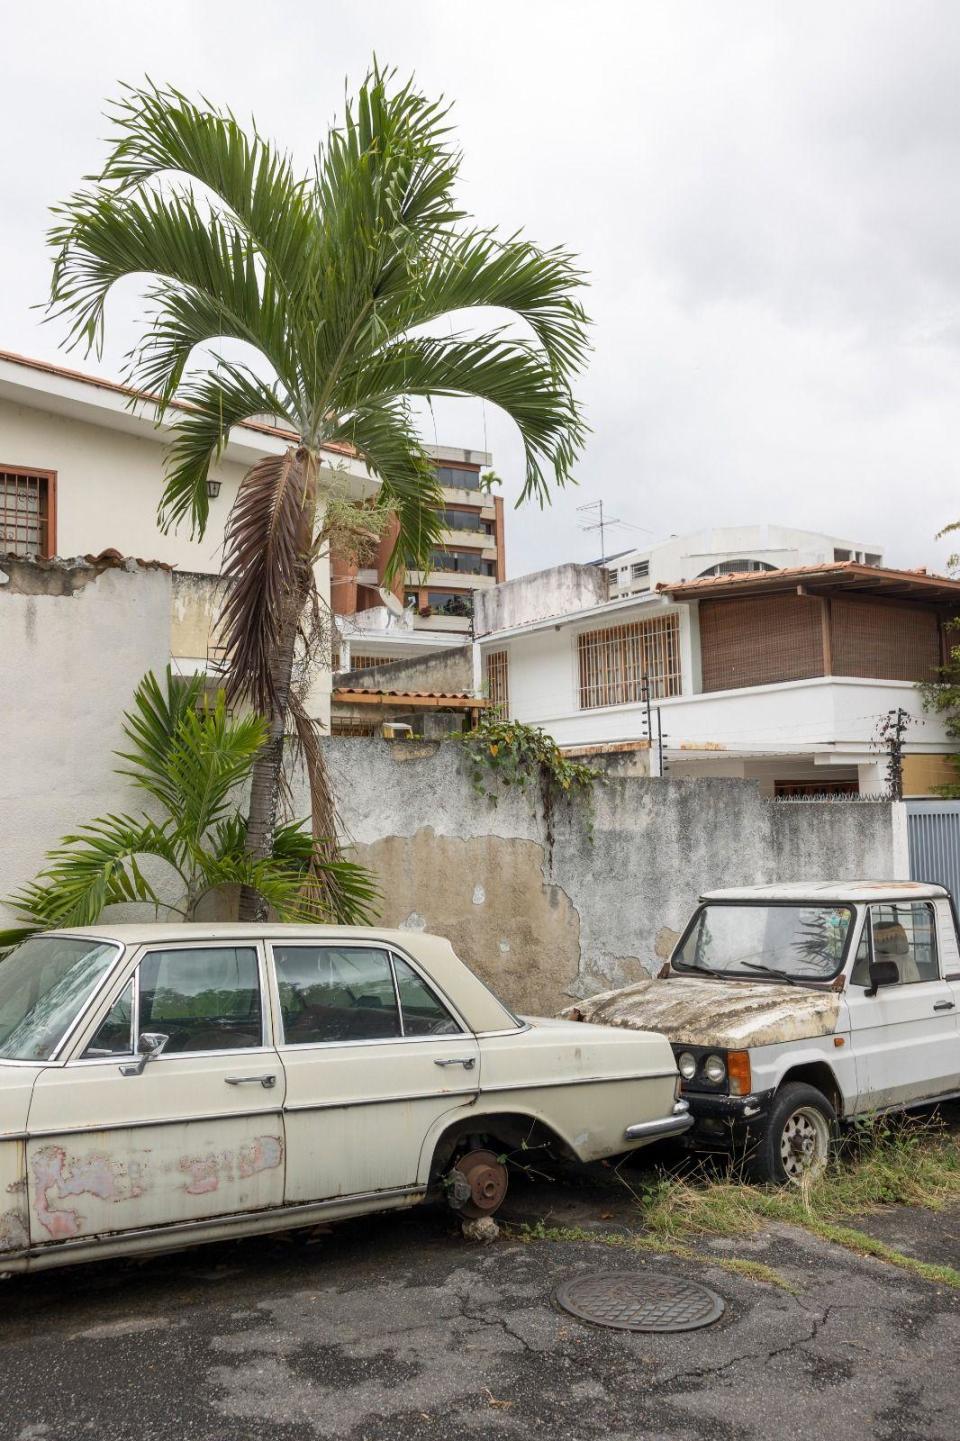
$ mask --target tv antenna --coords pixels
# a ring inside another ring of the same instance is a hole
[[[580,529],[585,532],[599,531],[601,552],[600,563],[604,562],[606,558],[605,533],[607,527],[624,524],[619,520],[605,517],[604,510],[604,501],[600,500],[577,507],[578,513],[585,514],[589,517],[580,523]]]

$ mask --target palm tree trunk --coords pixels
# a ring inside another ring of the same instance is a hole
[[[317,469],[312,457],[303,451],[306,474],[298,544],[299,562],[281,627],[271,668],[275,700],[270,715],[267,741],[255,760],[252,772],[245,849],[247,855],[257,860],[271,857],[279,804],[287,717],[294,665],[298,624],[310,594],[313,538],[317,498]],[[267,919],[267,903],[253,887],[243,886],[240,893],[239,920],[260,922]]]

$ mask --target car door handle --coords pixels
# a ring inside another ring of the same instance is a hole
[[[956,1004],[952,1001],[942,1001],[935,1003],[934,1008],[933,1006],[934,1011],[946,1011],[954,1008]]]
[[[468,1070],[473,1069],[475,1064],[475,1057],[470,1057],[462,1058],[456,1058],[436,1059],[434,1064],[441,1067],[461,1065]]]
[[[259,1084],[266,1089],[273,1088],[276,1083],[276,1074],[264,1074],[262,1075],[240,1076],[228,1076],[224,1078],[228,1085],[236,1086],[252,1084]]]

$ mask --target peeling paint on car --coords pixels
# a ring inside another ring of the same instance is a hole
[[[251,1142],[240,1147],[237,1152],[227,1151],[206,1154],[202,1156],[185,1156],[178,1161],[178,1168],[190,1178],[184,1188],[189,1195],[200,1195],[218,1190],[221,1179],[232,1183],[236,1178],[247,1179],[259,1173],[280,1166],[283,1158],[283,1143],[279,1136],[267,1135],[254,1138]]]
[[[563,1013],[568,1018],[633,1029],[658,1031],[674,1042],[730,1048],[767,1045],[833,1034],[840,1014],[840,995],[835,991],[765,983],[716,981],[674,975],[667,979],[651,979],[581,1001]]]
[[[12,1210],[0,1214],[0,1253],[21,1251],[27,1249],[29,1242],[28,1230],[23,1218],[19,1212]]]

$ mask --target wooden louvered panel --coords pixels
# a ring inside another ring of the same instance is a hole
[[[820,600],[814,597],[789,594],[766,597],[702,601],[699,608],[703,691],[708,692],[810,678],[824,674]]]
[[[636,703],[642,700],[644,679],[648,680],[651,699],[681,694],[682,687],[679,638],[679,618],[675,612],[652,619],[581,633],[578,638],[579,684],[579,705],[581,709]]]
[[[832,641],[834,674],[891,680],[920,681],[934,679],[940,662],[940,639],[937,613],[930,608],[913,604],[899,604],[862,597],[835,597],[832,602]]]

